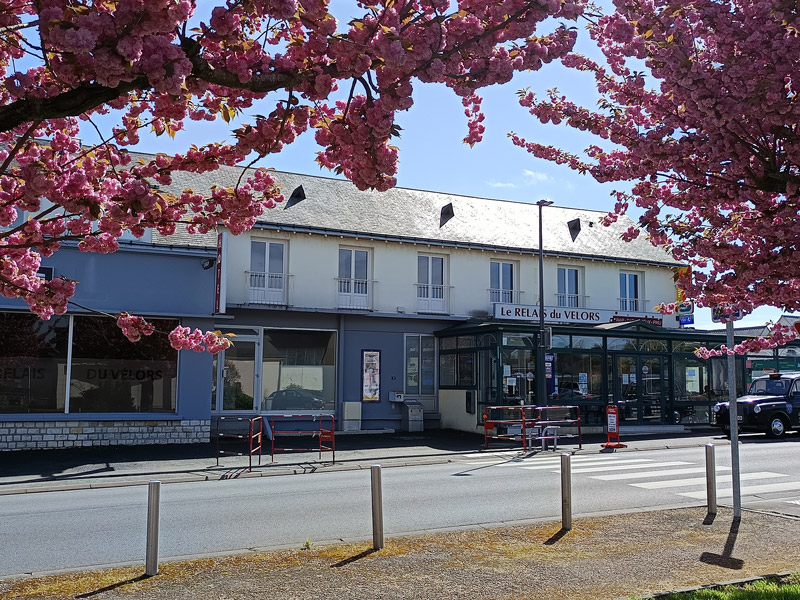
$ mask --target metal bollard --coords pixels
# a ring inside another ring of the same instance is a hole
[[[561,477],[562,523],[562,530],[567,531],[572,530],[572,506],[571,483],[571,454],[565,453],[561,455]]]
[[[145,576],[151,577],[158,574],[158,550],[159,516],[160,492],[161,481],[154,480],[149,482],[148,495],[147,532],[146,563]]]
[[[717,515],[716,480],[715,453],[714,445],[710,443],[705,446],[706,470],[707,500],[707,509],[709,515]]]
[[[371,484],[372,506],[373,544],[373,550],[381,550],[384,546],[383,513],[382,502],[381,465],[373,465],[371,468]]]

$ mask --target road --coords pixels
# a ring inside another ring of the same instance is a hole
[[[370,470],[317,472],[312,474],[162,485],[161,494],[160,555],[161,559],[255,548],[299,547],[307,540],[317,544],[341,540],[371,540]],[[386,537],[435,529],[561,518],[559,456],[547,452],[519,459],[514,453],[464,455],[452,463],[383,469],[383,499]],[[0,576],[144,561],[147,487],[138,486],[1,496],[0,505]],[[690,448],[607,454],[576,455],[572,459],[573,511],[576,515],[705,504],[704,448]],[[800,512],[800,442],[741,445],[743,506]],[[730,502],[730,452],[726,446],[717,449],[719,502]]]

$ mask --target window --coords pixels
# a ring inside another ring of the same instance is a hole
[[[4,340],[0,350],[0,413],[33,413],[64,412],[68,339],[69,317],[63,316],[53,317],[46,322],[29,313],[0,313],[0,327],[4,333]]]
[[[497,303],[513,303],[516,301],[515,292],[515,267],[514,263],[506,262],[492,261],[490,264],[490,302]]]
[[[640,284],[640,273],[621,272],[619,277],[620,285],[620,310],[638,312],[643,310],[642,304],[643,304],[640,294],[641,289]]]
[[[286,304],[285,244],[281,242],[272,242],[252,240],[249,277],[250,281],[250,302],[268,304]]]
[[[134,343],[126,339],[114,320],[104,317],[76,316],[74,320],[71,377],[69,384],[70,412],[174,413],[176,406],[176,384],[178,353],[171,346],[166,332],[175,328],[179,322],[170,320],[154,321],[156,332]]]
[[[570,267],[558,266],[557,299],[557,305],[560,307],[581,307],[579,292],[579,278],[580,274],[578,268]]]
[[[448,297],[445,282],[445,258],[441,256],[419,255],[418,260],[417,290],[418,312],[433,313],[448,313],[447,303]]]
[[[367,250],[339,248],[338,285],[339,308],[370,309],[369,254]]]
[[[406,395],[416,397],[425,406],[425,410],[435,411],[435,374],[435,337],[428,335],[407,335],[405,339],[406,343],[405,378],[405,385],[404,390]],[[420,396],[427,396],[427,398],[420,398]]]
[[[336,333],[328,331],[294,330],[264,330],[262,366],[262,410],[322,410],[331,411],[335,410],[336,361]]]

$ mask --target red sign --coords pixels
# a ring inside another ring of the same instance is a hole
[[[214,310],[215,314],[220,313],[221,303],[221,289],[222,267],[222,257],[223,235],[222,233],[218,233],[217,246],[216,271],[215,292],[215,299]]]
[[[620,443],[619,422],[619,407],[613,404],[606,405],[607,433],[607,443],[601,444],[602,447],[607,448],[621,448],[628,447],[624,444]]]

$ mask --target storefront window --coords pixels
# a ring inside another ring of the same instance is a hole
[[[462,353],[457,355],[458,374],[457,381],[457,385],[460,387],[470,387],[475,385],[475,355],[472,353]]]
[[[531,334],[519,333],[521,334],[507,334],[503,336],[503,346],[510,347],[525,347],[530,348],[534,347],[534,336]]]
[[[335,410],[336,350],[336,333],[331,331],[318,331],[265,329],[263,335],[262,385],[263,391],[262,410],[325,410],[330,411]]]
[[[441,337],[440,340],[440,350],[452,350],[456,349],[457,338],[453,337]]]
[[[552,340],[552,348],[570,348],[570,337],[567,335],[553,335]]]
[[[503,374],[504,404],[536,404],[535,395],[535,382],[534,378],[535,368],[535,352],[530,348],[503,348]]]
[[[666,340],[640,340],[640,350],[646,352],[667,352],[668,348],[668,344]]]
[[[407,335],[406,340],[406,360],[405,371],[406,375],[405,394],[412,396],[428,396],[433,397],[435,393],[435,344],[434,337],[429,335]],[[429,410],[433,410],[432,406]]]
[[[637,351],[639,346],[638,340],[631,338],[613,338],[609,337],[607,341],[607,346],[609,351]]]
[[[465,348],[474,348],[476,345],[476,341],[475,336],[459,336],[458,339],[458,349]]]
[[[778,349],[778,369],[781,371],[795,371],[800,370],[800,348],[796,347],[785,347]]]
[[[0,330],[5,331],[0,349],[0,413],[63,413],[66,394],[66,369],[69,317],[54,317],[45,322],[32,314],[20,313],[0,313]]]
[[[580,409],[583,422],[589,424],[598,424],[602,422],[603,402],[602,390],[603,386],[603,371],[602,354],[597,354],[570,352],[555,353],[555,392],[548,397],[548,404],[567,405],[578,405]]]
[[[439,362],[439,374],[440,386],[456,386],[456,354],[446,354],[440,355]]]
[[[572,338],[572,348],[577,349],[602,349],[602,338],[593,336],[580,336],[574,335]]]
[[[74,320],[73,343],[70,389],[70,412],[173,413],[176,408],[177,351],[171,347],[167,334],[179,324],[175,320],[152,320],[157,332],[134,343],[127,340],[113,319],[102,317],[76,316]]]
[[[691,424],[709,423],[711,419],[711,391],[709,383],[709,370],[706,361],[690,356],[674,356],[674,387],[673,422]]]

